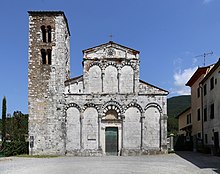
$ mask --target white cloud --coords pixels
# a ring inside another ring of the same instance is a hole
[[[203,4],[207,4],[215,0],[203,0]]]
[[[190,68],[182,70],[180,70],[174,73],[173,78],[174,76],[174,88],[175,86],[173,93],[177,93],[179,95],[189,95],[190,93],[190,88],[184,85],[187,83],[187,82],[191,77],[196,70],[198,68],[196,67],[192,68]]]

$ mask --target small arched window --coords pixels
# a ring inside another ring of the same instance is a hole
[[[47,49],[47,64],[51,65],[51,49]]]
[[[42,64],[46,64],[51,65],[52,63],[52,50],[50,49],[44,50],[46,49],[41,49],[42,63]]]
[[[44,25],[42,27],[41,25],[42,36],[43,42],[46,42],[46,29]]]
[[[47,64],[47,61],[46,58],[47,60],[46,56],[47,58],[46,53],[45,49],[41,49],[42,62],[43,64]]]
[[[48,42],[51,42],[51,26],[47,26],[47,30],[48,38]]]

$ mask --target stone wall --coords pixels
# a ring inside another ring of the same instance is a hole
[[[29,56],[28,79],[28,87],[29,95],[28,93],[29,111],[29,134],[34,140],[34,148],[29,150],[35,154],[64,154],[65,151],[64,146],[64,138],[65,132],[63,132],[65,124],[62,124],[64,120],[62,109],[64,105],[64,100],[63,95],[65,88],[64,83],[69,77],[69,34],[67,24],[63,13],[59,12],[29,12]],[[42,35],[41,26],[51,26],[51,42],[43,42]],[[43,64],[42,60],[41,49],[50,49],[52,53],[51,58],[51,64]]]

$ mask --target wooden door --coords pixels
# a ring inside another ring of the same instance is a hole
[[[106,155],[118,155],[118,128],[116,127],[107,127],[105,131],[105,143]]]

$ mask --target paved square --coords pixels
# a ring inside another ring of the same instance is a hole
[[[46,158],[22,158],[14,157],[4,158],[0,158],[0,173],[3,174],[83,174],[87,173],[92,174],[209,174],[220,173],[220,158],[202,154],[190,152],[180,152],[182,153],[175,154],[161,155],[126,157],[121,156],[89,157],[68,157]]]

